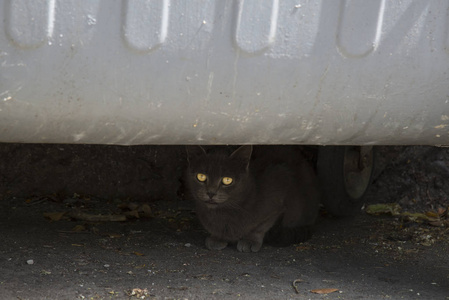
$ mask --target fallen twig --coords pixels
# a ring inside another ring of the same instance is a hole
[[[91,222],[119,222],[126,221],[126,216],[124,215],[94,215],[76,211],[69,212],[69,216],[74,219]]]
[[[297,286],[297,283],[303,282],[302,281],[301,279],[297,279],[293,281],[292,285],[296,293],[299,294],[300,292]]]

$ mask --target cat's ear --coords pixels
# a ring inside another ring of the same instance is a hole
[[[245,145],[240,147],[231,154],[230,158],[233,159],[237,159],[245,163],[247,168],[249,165],[249,164],[253,148],[252,145]]]
[[[189,162],[191,161],[191,159],[204,155],[206,155],[205,149],[198,145],[199,146],[194,145],[196,146],[186,146],[187,157]]]

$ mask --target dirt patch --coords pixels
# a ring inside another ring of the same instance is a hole
[[[380,172],[371,187],[371,191],[367,196],[365,200],[369,203],[398,203],[404,211],[417,212],[435,211],[439,208],[449,206],[449,148],[444,148],[421,146],[416,146],[412,147],[379,147],[377,155],[377,159],[381,165]]]
[[[35,205],[25,199],[3,199],[1,205],[0,224],[2,239],[0,247],[0,290],[4,299],[137,299],[136,294],[143,299],[226,299],[233,298],[252,299],[295,298],[322,299],[323,295],[313,294],[311,290],[334,289],[339,291],[326,295],[326,299],[378,299],[382,298],[423,299],[446,299],[449,283],[447,228],[431,227],[416,223],[405,226],[396,218],[361,215],[354,219],[339,220],[324,216],[320,218],[313,237],[308,242],[284,248],[264,246],[260,253],[254,254],[241,253],[231,246],[222,251],[209,251],[203,246],[206,234],[196,220],[193,210],[184,202],[167,201],[152,203],[153,217],[130,218],[124,222],[89,222],[68,218],[53,222],[44,217],[44,213],[79,210],[92,214],[123,214],[121,203],[107,202],[96,199],[79,197],[75,205],[71,200],[56,203],[48,199]],[[300,294],[296,294],[292,284],[296,280],[300,280],[296,285]]]
[[[46,144],[0,144],[0,194],[7,194],[24,197],[53,195],[62,199],[76,194],[89,195],[105,198],[130,198],[144,201],[167,200],[174,200],[180,184],[180,178],[186,162],[184,148],[177,146],[138,146],[76,145]]]

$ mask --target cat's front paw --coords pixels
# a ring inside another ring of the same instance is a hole
[[[211,237],[207,237],[205,243],[206,247],[210,250],[221,250],[227,247],[228,243],[224,241]]]
[[[237,246],[238,251],[243,252],[258,252],[260,249],[262,245],[262,242],[252,241],[244,239],[238,241]]]

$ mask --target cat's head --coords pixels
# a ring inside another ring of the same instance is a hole
[[[242,146],[236,150],[230,155],[224,151],[220,151],[213,153],[208,153],[200,146],[186,146],[189,165],[187,176],[187,181],[190,187],[190,191],[195,199],[209,208],[215,208],[221,205],[232,205],[232,201],[239,198],[238,196],[248,187],[249,169],[248,171],[252,150],[252,146]]]

